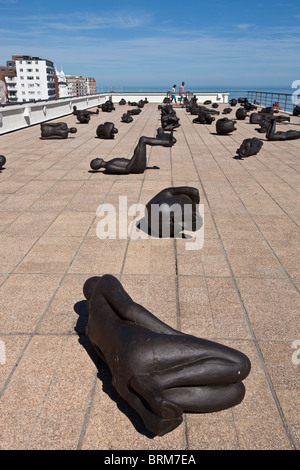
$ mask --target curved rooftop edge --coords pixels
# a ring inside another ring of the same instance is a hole
[[[73,111],[73,106],[76,106],[78,110],[83,109],[87,109],[104,104],[108,99],[116,103],[123,98],[133,102],[142,99],[147,99],[149,102],[161,104],[166,96],[165,92],[158,93],[150,92],[108,92],[89,95],[47,100],[43,101],[6,104],[0,106],[0,135],[55,119],[71,114]],[[191,94],[197,97],[199,103],[209,100],[219,103],[228,103],[229,92],[193,92]]]

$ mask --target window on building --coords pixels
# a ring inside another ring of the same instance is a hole
[[[35,78],[32,76],[28,76],[27,79],[29,80],[33,80]]]
[[[34,70],[30,68],[27,68],[26,71],[28,72],[32,72]]]

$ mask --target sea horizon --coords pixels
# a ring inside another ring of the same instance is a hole
[[[295,88],[284,86],[274,86],[270,87],[266,86],[236,86],[232,87],[224,86],[204,86],[200,85],[198,86],[185,86],[185,90],[189,92],[214,92],[218,91],[223,92],[228,92],[232,94],[243,91],[245,92],[250,91],[262,92],[286,94],[292,94],[295,92]],[[171,90],[172,86],[149,86],[145,85],[127,86],[121,86],[105,84],[101,86],[97,86],[97,92],[101,93],[104,92],[110,91],[122,93],[122,92],[155,93],[166,93]],[[179,91],[179,84],[176,90]]]

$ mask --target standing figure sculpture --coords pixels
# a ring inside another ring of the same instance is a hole
[[[170,147],[174,144],[174,140],[172,133],[170,134],[158,135],[155,137],[148,137],[142,136],[139,140],[133,155],[131,159],[121,158],[115,158],[107,162],[100,158],[93,159],[90,163],[90,167],[94,170],[98,170],[101,168],[105,169],[107,173],[116,174],[144,173],[146,166],[147,162],[146,153],[146,145],[155,146],[159,146]]]
[[[83,286],[83,293],[88,302],[89,315],[86,333],[99,357],[104,361],[109,368],[112,376],[112,385],[123,399],[139,414],[149,431],[161,436],[175,429],[182,421],[182,412],[216,412],[237,405],[243,400],[245,392],[243,381],[250,372],[250,361],[243,353],[226,346],[177,331],[161,321],[142,306],[134,302],[117,279],[111,275],[105,275],[101,277],[96,276],[88,279]]]

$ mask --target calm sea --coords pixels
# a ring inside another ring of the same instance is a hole
[[[210,87],[196,86],[190,87],[186,85],[184,90],[192,92],[229,92],[229,99],[243,97],[247,97],[247,91],[274,93],[274,96],[268,95],[263,97],[260,95],[248,95],[251,101],[257,100],[263,106],[271,106],[275,101],[279,101],[280,103],[281,110],[292,111],[295,104],[294,103],[292,96],[286,97],[282,96],[279,97],[275,95],[279,93],[282,94],[292,95],[295,91],[299,90],[297,96],[300,100],[300,88],[296,89],[291,86],[287,87],[278,86],[278,87],[255,86],[251,87],[251,86],[246,87],[244,86],[231,88],[222,86],[218,87]],[[98,92],[112,91],[117,92],[132,92],[147,93],[154,92],[167,93],[171,88],[167,86],[124,86],[124,87],[109,85],[103,85],[102,87],[98,87]],[[177,91],[179,91],[179,87],[177,87]]]
[[[237,92],[248,91],[259,91],[263,92],[276,93],[291,94],[296,90],[291,87],[281,87],[283,86],[273,87],[259,86],[247,87],[243,86],[239,87],[226,87],[222,86],[218,87],[209,87],[197,86],[189,87],[186,85],[185,87],[186,91],[196,92],[217,92],[215,91],[225,92],[230,91],[230,98],[242,96]],[[165,93],[172,88],[169,86],[124,86],[124,87],[109,85],[105,85],[98,87],[98,92],[108,91],[123,92],[158,92]],[[179,85],[176,90],[179,91]]]

